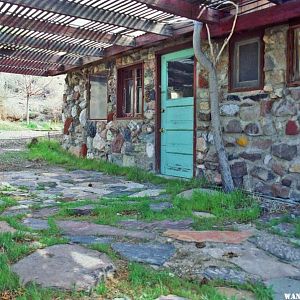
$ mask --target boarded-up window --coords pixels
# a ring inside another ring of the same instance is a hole
[[[232,46],[234,47],[233,52],[233,57],[231,57],[231,67],[232,89],[254,88],[252,89],[259,88],[261,81],[262,72],[261,71],[262,67],[261,46],[261,40],[258,36],[257,38],[253,38],[234,42]]]
[[[90,91],[89,112],[89,118],[92,120],[106,120],[107,118],[107,76],[108,75],[104,74],[102,75],[98,75],[90,76]]]
[[[293,45],[294,43],[293,52],[293,60],[292,69],[293,67],[292,74],[292,81],[295,82],[295,81],[299,82],[300,80],[300,28],[296,28],[294,31],[294,38]]]

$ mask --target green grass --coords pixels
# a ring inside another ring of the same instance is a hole
[[[300,238],[300,217],[292,217],[288,214],[287,214],[278,218],[274,218],[265,223],[257,223],[257,227],[260,228],[266,228],[270,231],[275,234],[286,236],[293,238]],[[294,232],[287,233],[283,233],[278,230],[279,229],[273,228],[277,225],[278,225],[283,223],[287,223],[292,224],[296,227],[295,228]]]
[[[207,284],[202,284],[193,280],[185,280],[178,277],[166,270],[162,271],[158,271],[140,264],[134,263],[130,263],[117,279],[117,284],[111,285],[109,281],[105,284],[102,284],[97,287],[98,294],[102,295],[104,299],[118,297],[122,297],[126,296],[135,299],[152,300],[157,298],[162,295],[174,294],[191,300],[226,300],[227,298],[219,293],[215,286],[228,286],[228,284],[212,281]],[[234,288],[248,290],[254,293],[258,300],[272,300],[272,295],[270,290],[261,285],[243,284],[245,285],[230,285]]]
[[[54,130],[61,130],[62,128],[62,124],[60,123],[54,122],[48,121],[50,122],[37,122],[31,121],[28,126],[25,121],[12,122],[8,121],[0,121],[0,131],[15,131],[34,130],[49,130],[47,131]]]

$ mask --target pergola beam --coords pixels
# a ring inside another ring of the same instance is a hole
[[[2,2],[40,10],[88,20],[123,27],[135,30],[139,30],[153,33],[162,35],[171,36],[172,34],[172,27],[168,25],[150,20],[144,20],[137,17],[131,16],[113,11],[111,11],[95,7],[67,1],[68,0],[49,0],[45,1],[37,0],[3,0]]]
[[[17,74],[25,75],[42,76],[47,76],[47,71],[38,69],[27,68],[19,67],[15,67],[11,66],[3,65],[0,64],[0,72],[10,73]]]
[[[283,23],[287,22],[292,19],[300,17],[300,0],[292,0],[283,4],[269,7],[261,10],[255,11],[251,13],[245,14],[238,17],[235,29],[235,33],[236,32],[246,31]],[[211,37],[219,37],[223,36],[227,34],[231,31],[232,25],[232,18],[230,19],[221,21],[220,24],[210,26]]]
[[[148,7],[168,13],[181,16],[181,17],[185,17],[189,19],[196,20],[209,24],[212,23],[218,23],[224,15],[222,12],[209,8],[204,11],[199,19],[197,18],[199,13],[199,5],[179,0],[135,0],[138,2],[146,4]]]
[[[45,52],[39,51],[26,50],[20,49],[12,50],[1,49],[0,52],[0,57],[5,57],[17,59],[24,59],[32,61],[43,62],[47,62],[56,64],[61,65],[67,65],[80,66],[81,64],[78,58],[71,57],[65,56],[61,56]]]
[[[90,56],[101,57],[102,55],[102,50],[94,47],[90,47],[79,45],[58,41],[54,41],[50,39],[46,39],[38,37],[23,36],[9,33],[3,31],[0,36],[0,43],[2,44],[18,46],[26,46],[34,48],[42,49],[46,49],[54,51],[61,52],[72,53],[86,56]]]
[[[8,65],[14,67],[21,67],[37,69],[44,69],[42,70],[55,69],[64,70],[64,69],[73,67],[75,66],[69,65],[57,64],[49,62],[38,61],[34,61],[25,59],[19,59],[7,57],[0,57],[0,64],[3,65]]]
[[[114,44],[124,46],[135,46],[135,41],[133,37],[125,36],[94,31],[95,30],[82,29],[60,24],[53,23],[45,21],[38,20],[10,15],[0,14],[0,25],[17,28],[24,29],[58,35],[61,36],[76,38],[80,39],[89,40],[101,43]]]

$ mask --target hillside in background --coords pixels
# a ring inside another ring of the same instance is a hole
[[[26,119],[26,90],[25,86],[30,82],[33,91],[37,91],[34,95],[30,97],[29,106],[29,110],[30,120],[39,122],[48,121],[60,121],[61,117],[62,102],[62,98],[64,86],[64,75],[53,77],[39,77],[23,75],[0,73],[0,120],[18,121],[22,121]]]

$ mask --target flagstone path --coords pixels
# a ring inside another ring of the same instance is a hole
[[[128,181],[121,177],[109,176],[99,172],[78,170],[68,171],[62,168],[49,167],[42,169],[0,173],[0,207],[5,205],[5,195],[17,201],[15,205],[6,208],[0,216],[0,234],[16,231],[9,222],[12,216],[21,215],[20,224],[23,231],[33,231],[42,232],[50,228],[49,217],[53,218],[62,236],[68,240],[67,244],[56,245],[37,250],[13,265],[12,270],[18,274],[23,283],[35,282],[45,287],[54,287],[62,289],[72,289],[87,290],[96,285],[98,281],[111,276],[118,270],[118,266],[105,254],[88,248],[89,245],[101,244],[110,245],[112,250],[123,260],[138,262],[162,269],[166,268],[177,275],[200,280],[207,279],[219,279],[237,283],[260,282],[273,287],[275,294],[274,299],[283,299],[284,283],[289,287],[288,292],[300,293],[300,248],[293,245],[290,238],[272,234],[256,228],[252,225],[238,227],[238,231],[193,231],[193,219],[173,220],[158,220],[149,222],[139,219],[138,214],[131,215],[124,211],[124,216],[114,225],[99,224],[99,219],[93,217],[93,212],[106,208],[117,198],[129,207],[141,201],[139,197],[149,197],[149,209],[155,213],[172,211],[173,204],[162,187]],[[58,215],[64,203],[74,203],[74,206],[67,208],[69,216],[65,219]],[[214,216],[200,212],[195,218],[211,218]],[[182,299],[169,295],[159,299]],[[224,293],[234,294],[234,291],[224,289]],[[90,200],[89,205],[82,200]],[[185,196],[192,194],[188,191]]]

